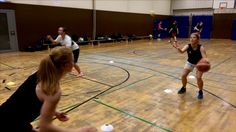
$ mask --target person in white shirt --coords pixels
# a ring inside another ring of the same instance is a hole
[[[203,22],[202,21],[198,23],[197,24],[194,28],[194,32],[198,34],[199,34],[199,37],[201,32],[202,32],[203,26]]]
[[[60,45],[64,46],[68,48],[71,48],[73,52],[74,62],[74,66],[75,70],[79,73],[78,74],[77,76],[80,77],[84,75],[82,71],[81,73],[80,67],[76,64],[78,60],[80,51],[79,45],[75,42],[72,40],[70,36],[66,34],[67,30],[65,27],[59,27],[58,30],[58,35],[56,39],[55,40],[50,36],[52,35],[48,35],[47,38],[51,41],[53,45],[55,45],[62,44]]]

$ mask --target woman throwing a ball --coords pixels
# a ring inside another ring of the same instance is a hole
[[[182,87],[178,92],[178,94],[184,94],[186,91],[187,77],[190,72],[193,71],[194,68],[198,62],[202,59],[207,63],[209,64],[209,61],[208,61],[205,49],[202,45],[199,44],[199,35],[196,33],[192,33],[190,37],[190,44],[185,45],[182,49],[178,44],[174,42],[173,46],[181,53],[185,53],[187,50],[188,58],[186,64],[185,64],[183,72],[181,77],[182,81]],[[198,99],[203,99],[203,79],[202,81],[203,72],[202,72],[197,69],[196,68],[196,73],[197,83],[199,90],[198,95]]]
[[[71,130],[57,126],[53,125],[53,120],[54,116],[61,121],[66,121],[69,119],[65,113],[56,111],[56,108],[61,96],[61,92],[60,81],[67,73],[71,71],[74,64],[73,62],[72,53],[71,49],[64,47],[55,47],[49,55],[42,59],[39,66],[38,71],[28,77],[25,81],[4,103],[0,105],[0,131],[3,132],[57,132],[97,132],[96,128],[92,127],[85,127],[75,130]],[[39,125],[39,129],[34,129],[30,123],[35,120],[40,115]]]

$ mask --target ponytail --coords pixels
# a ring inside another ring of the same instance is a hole
[[[46,57],[41,61],[38,72],[37,73],[38,78],[38,82],[40,82],[43,92],[47,95],[52,95],[56,93],[58,89],[59,85],[59,81],[62,76],[65,64],[73,62],[72,61],[72,53],[71,49],[63,47],[57,47],[53,49],[49,56]]]

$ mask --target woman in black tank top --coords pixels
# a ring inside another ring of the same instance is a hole
[[[0,132],[30,132],[34,131],[49,132],[53,131],[54,132],[60,131],[61,132],[69,132],[87,131],[94,132],[97,130],[92,127],[87,127],[76,130],[70,130],[58,127],[52,124],[53,118],[55,116],[61,121],[67,121],[68,119],[64,113],[56,112],[56,106],[60,99],[61,93],[59,82],[64,75],[72,70],[73,64],[72,53],[71,49],[63,47],[56,47],[51,51],[50,55],[44,58],[40,63],[38,71],[30,76],[28,78],[11,96],[9,99],[0,106]],[[40,128],[37,130],[32,128],[30,123],[38,117],[40,115],[40,120],[39,124]]]
[[[173,45],[180,53],[185,53],[187,50],[188,58],[186,63],[181,77],[182,81],[182,87],[178,92],[178,94],[182,94],[186,92],[187,78],[188,74],[193,70],[195,66],[198,62],[200,60],[203,58],[207,61],[209,62],[207,58],[206,52],[204,48],[204,47],[199,44],[199,34],[195,33],[192,33],[190,37],[190,44],[186,45],[182,48],[180,48],[177,44]],[[202,92],[203,86],[203,82],[202,78],[203,72],[201,72],[196,69],[196,75],[198,87],[199,88],[198,99],[202,99],[203,97],[203,90]]]

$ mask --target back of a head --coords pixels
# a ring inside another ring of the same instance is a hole
[[[57,90],[56,87],[58,85],[59,81],[63,74],[65,65],[72,62],[72,53],[71,49],[63,47],[57,47],[53,49],[52,49],[51,53],[41,61],[38,72],[38,82],[40,82],[44,93],[48,95],[54,94],[56,91]]]
[[[198,33],[191,33],[191,35],[193,35],[197,37],[197,39],[200,39],[200,37]]]
[[[52,49],[49,55],[50,58],[53,62],[55,66],[59,68],[63,65],[67,63],[72,61],[72,50],[70,48],[62,47],[56,47]]]

